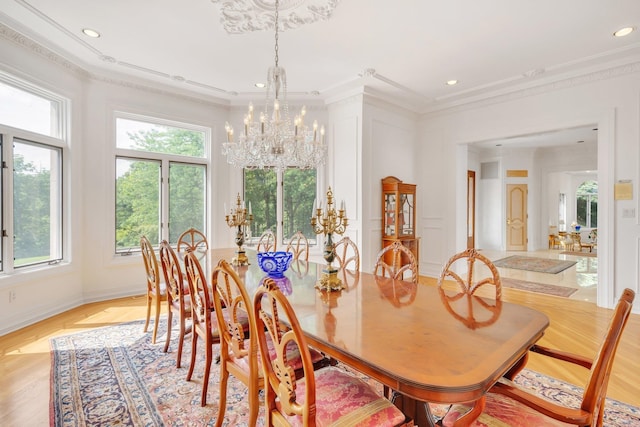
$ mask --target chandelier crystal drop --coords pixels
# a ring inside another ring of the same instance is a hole
[[[233,127],[227,122],[225,126],[227,141],[222,144],[222,152],[226,157],[228,163],[236,167],[248,169],[272,168],[278,171],[283,171],[288,168],[314,169],[323,164],[326,156],[325,129],[314,120],[310,127],[306,118],[306,110],[304,106],[291,122],[287,100],[287,84],[285,68],[278,66],[278,37],[279,33],[278,14],[279,0],[275,1],[275,66],[268,68],[266,88],[266,101],[264,110],[257,116],[254,111],[254,106],[250,102],[244,121],[242,134],[235,140]]]

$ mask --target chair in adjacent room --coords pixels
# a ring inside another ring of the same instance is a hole
[[[398,240],[385,247],[378,253],[374,270],[374,275],[378,275],[398,280],[406,280],[418,283],[417,263],[413,253]]]
[[[253,301],[253,308],[259,347],[262,355],[261,362],[265,377],[265,413],[267,426],[279,426],[296,425],[301,426],[330,425],[409,426],[413,425],[412,420],[407,420],[404,414],[366,382],[338,367],[328,366],[314,371],[309,348],[295,313],[288,300],[272,279],[266,279],[256,292]],[[290,345],[298,347],[302,362],[303,377],[296,379],[295,370],[286,354]],[[274,350],[270,352],[267,342],[271,340]]]
[[[185,273],[187,277],[191,302],[192,335],[191,359],[186,381],[190,381],[194,370],[197,348],[198,336],[204,340],[205,354],[205,362],[204,373],[202,383],[201,406],[205,406],[211,365],[213,358],[213,345],[220,343],[220,336],[217,315],[214,311],[214,304],[211,291],[209,287],[201,265],[194,251],[190,251],[185,254],[184,259]]]
[[[191,227],[180,235],[178,239],[177,246],[178,252],[189,250],[205,250],[209,248],[207,239],[205,235],[200,231],[192,227]]]
[[[358,247],[347,235],[334,244],[334,250],[339,269],[350,269],[354,271],[360,271],[360,259]]]
[[[308,261],[309,255],[309,244],[308,240],[301,231],[297,231],[290,239],[285,252],[291,252],[293,256],[292,260],[296,261],[300,260],[304,261]]]
[[[257,252],[261,252],[276,251],[277,249],[277,244],[276,240],[275,235],[271,230],[266,230],[261,236],[257,244],[256,249]]]
[[[147,304],[146,319],[143,332],[147,332],[150,320],[151,310],[152,304],[155,308],[155,314],[152,338],[152,343],[155,344],[156,340],[159,321],[161,310],[161,304],[167,297],[165,284],[161,279],[156,255],[152,245],[146,236],[142,236],[140,240],[141,250],[145,269],[147,286]]]
[[[181,367],[181,360],[184,341],[184,337],[187,332],[187,320],[191,318],[191,303],[188,284],[185,282],[180,261],[174,250],[166,240],[162,240],[160,247],[160,262],[162,266],[167,292],[168,309],[166,342],[163,351],[167,352],[170,344],[173,316],[175,313],[178,317],[179,329],[178,348],[176,365],[177,369]]]
[[[560,244],[560,237],[558,233],[558,226],[549,226],[549,239],[548,248],[551,249],[559,248]]]
[[[526,358],[493,386],[487,395],[483,415],[485,425],[540,426],[561,425],[602,426],[607,388],[615,355],[621,336],[630,314],[635,294],[632,290],[626,288],[620,297],[601,345],[593,360],[587,357],[545,347],[538,345],[533,346],[530,351],[556,359],[562,364],[567,363],[575,364],[591,370],[584,389],[582,401],[576,407],[565,406],[548,400],[534,392],[517,385],[512,380],[526,363]],[[443,419],[443,425],[450,426],[467,410],[466,406],[455,404]]]

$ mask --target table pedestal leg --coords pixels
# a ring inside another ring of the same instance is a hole
[[[432,414],[428,403],[416,400],[400,393],[394,391],[391,400],[405,415],[412,418],[415,426],[420,427],[432,427],[436,426],[434,417]]]

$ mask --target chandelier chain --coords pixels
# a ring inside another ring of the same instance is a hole
[[[278,25],[279,17],[279,0],[276,0],[275,3],[275,24],[274,22],[275,28],[275,65],[276,69],[278,66],[278,62],[279,58],[278,54],[279,44],[278,46],[279,32],[279,23]]]

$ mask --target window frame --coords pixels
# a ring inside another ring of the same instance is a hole
[[[595,183],[596,188],[597,190],[598,184],[597,180],[588,179],[588,180],[581,182],[578,186],[576,190],[575,197],[575,216],[577,224],[584,228],[588,230],[598,227],[597,222],[598,194],[598,190],[597,192],[593,193],[579,190],[587,183]],[[578,208],[580,204],[579,199],[581,198],[585,199],[586,206],[585,209],[585,224],[581,224],[579,221]],[[594,227],[592,224],[592,206],[595,202],[596,214],[596,223]]]
[[[204,234],[211,228],[209,219],[211,194],[212,194],[210,181],[211,171],[211,129],[201,125],[147,115],[132,113],[124,111],[113,111],[113,129],[114,133],[113,144],[114,155],[113,160],[113,192],[112,253],[116,256],[126,256],[140,251],[139,244],[130,247],[119,249],[116,240],[117,222],[116,208],[117,196],[116,186],[117,182],[117,160],[121,158],[145,161],[155,161],[160,162],[160,209],[159,240],[169,240],[170,198],[170,186],[169,177],[171,163],[204,166],[205,170],[204,209]],[[204,145],[203,157],[198,157],[175,154],[171,154],[125,148],[118,148],[117,119],[137,121],[144,123],[181,129],[203,133]],[[157,248],[157,243],[151,242]]]
[[[68,219],[68,213],[66,207],[68,165],[66,153],[68,148],[69,123],[71,103],[69,99],[32,83],[20,79],[0,71],[0,82],[17,89],[47,100],[51,103],[51,118],[52,136],[26,129],[17,128],[0,122],[0,140],[1,156],[0,160],[3,172],[0,181],[0,188],[2,193],[0,211],[0,223],[2,240],[0,258],[0,275],[8,275],[18,272],[37,270],[47,266],[54,266],[68,260],[68,237],[66,233],[66,226]],[[55,228],[58,235],[58,242],[55,255],[46,260],[16,266],[14,258],[15,250],[14,239],[8,236],[15,235],[14,228],[14,146],[15,142],[43,147],[58,152],[57,161],[59,168],[57,175],[57,194],[59,195]]]
[[[276,175],[276,230],[272,230],[276,237],[277,247],[284,250],[289,242],[292,236],[284,236],[284,217],[285,201],[284,186],[285,172],[281,171],[273,170]],[[323,237],[316,235],[314,236],[306,236],[308,240],[311,252],[318,251],[318,248],[322,248]],[[246,186],[247,182],[245,174],[248,171],[252,171],[256,169],[242,169],[242,182],[243,200],[249,201],[246,197]],[[318,200],[318,190],[320,186],[321,174],[320,169],[315,169],[316,176],[315,191],[314,199]],[[256,246],[262,234],[258,233],[257,235],[251,235],[246,241],[247,246]],[[264,170],[271,170],[274,168],[264,168]],[[309,216],[309,221],[311,220],[311,216]]]

